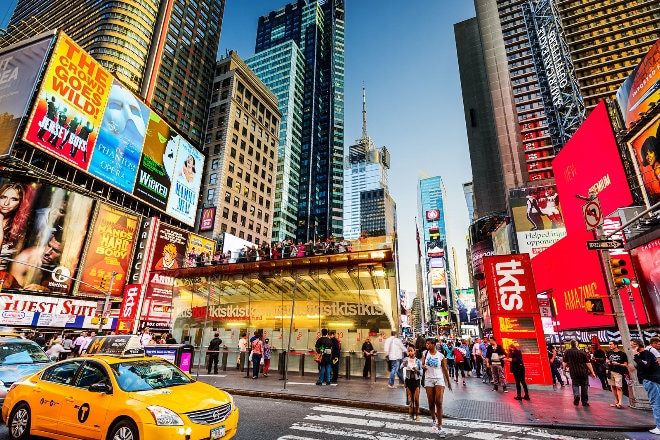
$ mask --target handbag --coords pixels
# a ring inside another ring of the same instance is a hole
[[[260,360],[260,365],[264,365],[265,363],[263,355]]]
[[[314,361],[318,363],[320,363],[322,362],[322,358],[323,354],[321,353],[315,353],[314,356]]]

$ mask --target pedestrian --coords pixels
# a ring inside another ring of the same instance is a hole
[[[140,342],[143,347],[147,345],[151,342],[152,338],[152,336],[150,333],[150,329],[149,327],[145,327],[141,336],[140,337]]]
[[[401,383],[404,383],[404,379],[401,371],[399,367],[404,353],[406,350],[401,340],[397,336],[397,331],[392,331],[390,337],[385,341],[384,350],[390,362],[392,363],[388,383],[388,388],[397,388],[394,384],[394,378],[398,375]]]
[[[525,370],[522,353],[517,342],[510,343],[508,350],[508,356],[506,359],[510,364],[510,370],[514,377],[515,381],[517,395],[513,398],[516,400],[530,400],[528,389],[525,379]],[[521,387],[524,392],[524,396],[521,397]]]
[[[85,336],[82,343],[80,347],[80,353],[82,354],[85,352],[96,335],[96,331],[91,331],[90,333]]]
[[[176,340],[171,333],[168,333],[166,337],[166,344],[177,344],[177,342]]]
[[[491,370],[488,366],[488,363],[486,358],[488,345],[487,342],[487,338],[483,338],[479,346],[481,352],[482,362],[483,368],[482,383],[492,383],[492,375]]]
[[[72,355],[76,356],[80,355],[82,351],[81,347],[84,343],[87,336],[87,332],[83,331],[75,340],[73,344],[72,351]]]
[[[502,385],[504,394],[508,392],[504,371],[504,361],[506,354],[504,350],[497,342],[495,337],[491,336],[489,339],[490,344],[487,349],[486,360],[488,368],[491,370],[492,375],[493,391],[497,391],[499,385]]]
[[[404,375],[404,381],[407,394],[407,399],[409,403],[409,413],[412,419],[419,422],[419,391],[422,373],[422,361],[416,357],[416,350],[414,346],[408,346],[408,357],[403,360],[400,367],[403,371]]]
[[[222,341],[219,337],[219,332],[215,332],[213,340],[212,338],[209,344],[207,355],[208,355],[207,372],[209,374],[211,374],[211,370],[213,365],[214,374],[218,374],[219,351],[221,347]]]
[[[642,384],[648,395],[656,425],[657,426],[649,431],[656,435],[660,435],[660,366],[655,356],[649,351],[644,349],[644,345],[642,339],[632,339],[630,345],[634,354],[634,361],[639,383]]]
[[[449,377],[449,373],[445,356],[436,348],[437,339],[431,338],[427,338],[426,345],[427,349],[423,355],[422,366],[425,372],[425,386],[428,402],[428,406],[432,421],[432,429],[441,437],[447,436],[442,429],[442,408],[445,385],[451,390],[451,385]]]
[[[481,350],[481,338],[476,338],[472,348],[472,357],[473,355],[475,373],[476,377],[480,377],[483,363],[483,360]]]
[[[263,355],[263,342],[261,337],[261,333],[257,333],[251,344],[251,359],[252,363],[253,371],[252,379],[257,379],[261,366],[261,362]]]
[[[46,351],[46,353],[49,357],[51,360],[55,361],[59,360],[60,354],[64,352],[64,348],[61,344],[62,341],[59,339],[55,339],[52,344],[50,348]]]
[[[612,393],[614,397],[614,403],[610,404],[611,407],[622,408],[623,387],[627,386],[624,382],[624,377],[628,372],[628,360],[626,355],[623,351],[619,350],[617,343],[613,341],[609,341],[609,349],[606,355],[607,360],[609,383],[612,389]]]
[[[659,363],[660,363],[660,337],[656,336],[650,338],[649,345],[644,349],[651,352],[656,358]]]
[[[563,360],[564,370],[568,369],[571,375],[573,395],[573,405],[578,406],[581,400],[584,407],[589,407],[588,399],[589,375],[596,377],[592,366],[586,354],[578,348],[578,343],[575,339],[570,342],[571,348],[564,353]]]
[[[268,377],[268,373],[271,361],[272,351],[273,348],[268,337],[264,339],[263,352],[263,357],[264,361],[263,368],[263,376]]]
[[[322,385],[325,381],[326,385],[331,385],[331,375],[332,353],[332,343],[328,335],[328,330],[324,328],[321,332],[322,336],[316,341],[315,348],[317,353],[322,354],[321,361],[319,365],[319,374],[316,385]]]
[[[560,370],[562,367],[562,361],[556,350],[552,344],[548,344],[547,347],[548,356],[550,368],[553,384],[553,390],[557,390],[557,381],[564,388],[564,383],[561,376]]]
[[[442,344],[442,347],[444,351],[445,358],[446,358],[450,376],[452,379],[455,375],[455,367],[454,348],[452,340]],[[456,380],[458,379],[456,376]]]
[[[64,334],[62,342],[62,347],[63,345],[64,350],[60,355],[59,360],[63,360],[67,359],[72,350],[73,344],[70,334]]]
[[[39,333],[34,339],[34,342],[38,345],[43,349],[47,348],[46,347],[46,340],[43,333]]]
[[[373,357],[376,353],[372,344],[369,337],[367,337],[361,348],[363,353],[364,358],[363,377],[365,380],[369,377],[371,369],[371,365]]]
[[[591,359],[595,372],[601,383],[602,389],[605,390],[611,391],[611,388],[607,380],[606,354],[600,347],[598,343],[592,343],[591,347],[592,347]]]
[[[462,378],[462,383],[465,387],[466,383],[465,367],[467,355],[467,351],[462,342],[457,341],[453,351],[455,367],[455,382],[458,383],[458,376],[460,371]]]
[[[248,344],[247,333],[241,333],[238,343],[238,347],[237,366],[236,365],[237,370],[241,370],[241,365],[245,365],[246,354],[248,350]]]
[[[331,382],[336,384],[338,380],[339,363],[340,353],[341,353],[340,342],[336,336],[335,330],[330,330],[329,335],[332,345],[332,363],[331,368],[332,372],[331,377]]]

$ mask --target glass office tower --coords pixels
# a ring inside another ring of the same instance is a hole
[[[291,176],[289,191],[297,197],[297,211],[295,215],[295,240],[302,241],[342,234],[343,212],[344,89],[344,9],[343,0],[299,0],[259,18],[255,48],[255,56],[246,60],[248,65],[277,96],[276,86],[284,86],[284,78],[262,78],[254,61],[255,57],[265,58],[267,52],[289,42],[295,43],[304,61],[303,110],[300,143],[300,159],[298,180],[294,181],[295,176]],[[283,236],[282,225],[289,222],[283,205],[276,208],[275,221],[279,223],[278,233]],[[280,109],[283,114],[282,124],[288,123],[290,116],[281,102]],[[281,147],[294,149],[283,143],[287,140],[281,136]]]

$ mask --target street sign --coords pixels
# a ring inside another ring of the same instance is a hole
[[[587,241],[587,250],[607,250],[614,249],[623,248],[624,246],[623,240],[619,239],[612,239],[608,240],[601,240]]]
[[[594,229],[603,224],[603,219],[601,207],[598,198],[594,198],[582,206],[583,214],[587,231],[590,231]]]

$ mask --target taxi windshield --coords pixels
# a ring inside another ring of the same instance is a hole
[[[115,364],[111,365],[119,386],[123,391],[128,392],[144,391],[193,383],[191,379],[175,366],[167,362],[160,360],[142,360]]]
[[[27,364],[49,363],[50,361],[45,353],[39,346],[29,341],[13,342],[4,342],[0,341],[0,365]]]

